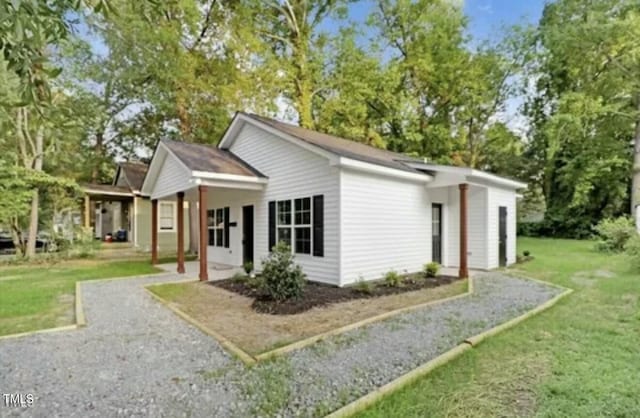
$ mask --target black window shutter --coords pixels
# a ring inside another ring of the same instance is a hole
[[[324,257],[324,200],[323,195],[317,195],[313,197],[313,255],[315,256]]]
[[[276,244],[276,202],[271,200],[268,204],[268,250],[270,253],[272,249]]]
[[[230,228],[230,222],[229,218],[230,214],[230,208],[225,206],[224,211],[224,247],[229,249],[230,245],[230,231],[229,226]]]

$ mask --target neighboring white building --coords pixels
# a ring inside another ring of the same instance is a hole
[[[527,186],[523,183],[473,169],[435,165],[402,155],[250,114],[238,113],[231,123],[218,147],[164,140],[158,144],[142,189],[153,200],[178,200],[178,192],[202,209],[201,244],[207,251],[201,259],[201,279],[206,279],[207,262],[241,267],[244,261],[252,261],[259,272],[261,262],[275,243],[280,240],[289,241],[299,263],[310,280],[342,286],[361,279],[370,280],[380,279],[389,270],[416,272],[426,263],[434,260],[447,267],[461,267],[460,244],[466,240],[468,268],[489,269],[514,263],[516,259],[516,191]],[[466,234],[461,234],[465,227],[460,213],[466,213]]]

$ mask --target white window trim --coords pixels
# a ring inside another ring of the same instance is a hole
[[[313,233],[314,235],[313,226],[313,196],[305,196],[305,197],[289,199],[282,199],[276,200],[276,243],[280,242],[279,230],[287,227],[290,231],[290,241],[289,245],[292,253],[302,257],[313,257]],[[295,231],[296,227],[309,228],[310,232],[310,249],[309,253],[297,253],[295,250],[296,241]],[[295,219],[295,199],[309,199],[310,209],[309,207],[310,223],[308,224],[296,224]],[[290,205],[290,217],[291,221],[290,224],[280,224],[279,207],[279,202],[289,201]]]
[[[304,197],[299,200],[309,199],[309,224],[297,224],[295,221],[296,210],[295,207],[295,202],[298,198],[292,200],[292,251],[296,254],[303,256],[312,256],[313,252],[313,197]],[[296,243],[296,228],[309,228],[309,253],[299,253],[295,251]]]
[[[293,235],[292,237],[293,230],[294,216],[293,199],[283,199],[281,200],[276,200],[276,244],[281,242],[280,235],[280,230],[285,228],[289,229],[290,240],[289,245],[293,252]],[[290,224],[280,224],[280,202],[289,202]]]
[[[208,211],[213,211],[214,225],[212,226],[207,225],[207,231],[213,231],[214,237],[214,241],[213,245],[208,243],[208,236],[207,239],[207,247],[219,248],[217,247],[225,248],[224,236],[225,218],[225,214],[224,207],[216,208],[208,209]],[[217,219],[216,215],[218,210],[222,210],[222,221],[220,225],[215,222]],[[217,230],[222,230],[222,243],[220,246],[217,241]]]
[[[158,233],[172,233],[176,232],[177,222],[177,202],[173,201],[158,201]],[[167,206],[168,204],[172,205],[172,213],[173,211],[172,220],[172,229],[161,229],[161,206],[166,204]]]

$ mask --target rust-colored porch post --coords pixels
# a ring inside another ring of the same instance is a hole
[[[184,247],[184,192],[178,192],[177,195],[177,272],[181,274],[185,273],[185,268],[184,264],[185,260]]]
[[[158,251],[157,253],[158,245],[158,201],[154,198],[151,203],[152,203],[151,230],[151,262],[153,265],[158,264]]]
[[[467,196],[468,184],[459,184],[460,200],[460,247],[459,274],[459,278],[467,278],[469,274],[468,270],[467,255],[468,226],[467,223]]]
[[[207,256],[207,190],[206,186],[198,185],[199,199],[199,233],[200,237],[199,244],[199,257],[200,261],[199,266],[199,277],[200,281],[208,281]]]

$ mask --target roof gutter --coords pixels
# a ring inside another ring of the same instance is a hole
[[[339,157],[331,160],[331,165],[336,167],[345,168],[358,171],[406,180],[424,183],[428,183],[433,181],[434,177],[425,173],[413,173],[397,169],[364,162],[344,157]]]

